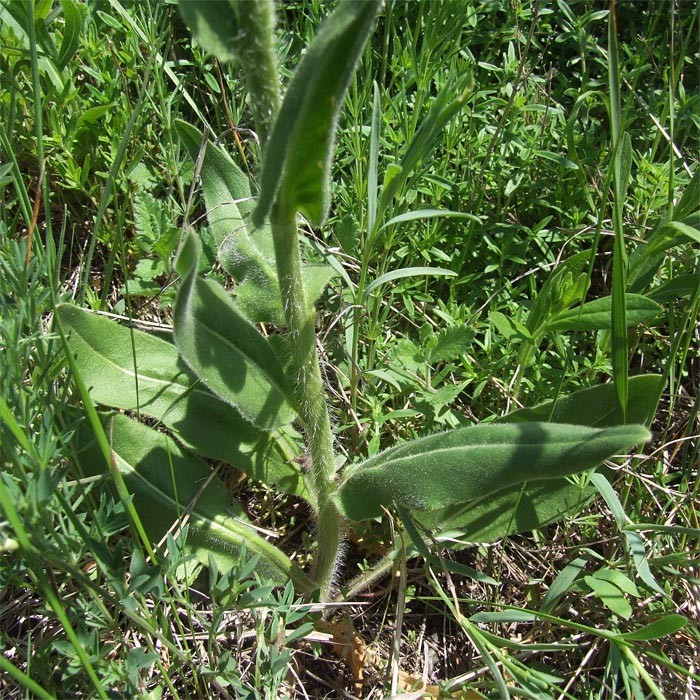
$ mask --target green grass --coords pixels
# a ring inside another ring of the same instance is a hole
[[[683,205],[692,215],[699,203],[680,199],[698,170],[700,6],[692,2],[617,3],[618,57],[611,57],[605,4],[592,2],[416,2],[389,2],[351,85],[339,127],[330,221],[313,235],[315,254],[335,258],[353,284],[404,267],[429,266],[453,270],[457,277],[409,276],[373,290],[362,309],[349,285],[336,281],[322,301],[319,322],[339,449],[350,463],[405,439],[448,427],[493,420],[505,413],[629,374],[659,373],[666,379],[652,424],[655,441],[613,473],[614,499],[600,497],[580,516],[497,544],[431,551],[425,559],[409,559],[350,602],[349,611],[369,653],[363,695],[377,698],[404,690],[398,672],[471,697],[590,698],[686,698],[698,694],[698,527],[700,266],[696,242],[679,235],[647,276],[633,276],[641,242]],[[351,674],[311,625],[319,616],[294,595],[256,577],[256,562],[244,556],[232,572],[205,571],[183,551],[183,533],[173,530],[156,564],[130,529],[129,509],[106,488],[111,478],[84,478],[77,465],[75,435],[86,418],[50,320],[56,302],[72,299],[89,308],[168,326],[175,280],[171,261],[186,211],[193,226],[205,210],[190,161],[173,128],[176,117],[211,130],[255,180],[259,149],[250,131],[252,119],[235,65],[220,65],[200,51],[170,3],[86,3],[73,54],[61,59],[72,3],[38,4],[33,32],[21,0],[0,0],[0,562],[2,697],[333,697],[356,691]],[[607,331],[547,334],[526,363],[519,325],[504,327],[495,313],[524,325],[550,271],[579,251],[588,251],[589,300],[625,289],[652,294],[665,307],[661,317],[612,339]],[[282,498],[229,474],[256,525],[276,531],[286,552],[298,552],[308,516],[292,498]],[[418,209],[446,209],[474,217],[422,219],[392,227],[368,249],[379,186],[416,140],[419,164],[387,205],[384,220]],[[285,2],[280,12],[280,59],[290,71],[327,10],[321,2]],[[354,532],[346,553],[348,581],[367,567],[390,541],[413,545],[397,522]],[[439,94],[465,101],[428,143],[419,142]],[[627,182],[613,142],[627,134],[632,148]],[[610,65],[621,96],[611,124],[607,104]],[[643,634],[644,626],[665,617],[666,627]],[[624,340],[623,368],[611,358]],[[690,622],[676,629],[678,613]]]

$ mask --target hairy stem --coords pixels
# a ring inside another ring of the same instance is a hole
[[[275,49],[275,6],[272,0],[259,0],[255,2],[248,0],[232,0],[231,4],[238,20],[239,32],[234,41],[235,48],[245,76],[246,86],[251,97],[251,107],[260,144],[264,146],[280,107],[280,88]]]
[[[335,485],[335,466],[332,435],[316,344],[315,322],[316,314],[313,305],[308,301],[303,282],[295,212],[278,205],[273,211],[271,219],[281,296],[283,301],[291,349],[295,392],[302,424],[305,431],[312,468],[311,480],[317,506],[318,530],[318,549],[313,575],[321,590],[321,600],[328,600],[342,535],[340,516],[330,497]]]
[[[295,209],[278,202],[270,217],[280,289],[288,331],[292,356],[293,385],[303,428],[305,432],[312,467],[310,485],[315,497],[318,547],[312,578],[319,587],[322,601],[328,601],[342,537],[341,518],[330,497],[335,485],[335,467],[332,435],[316,344],[315,322],[316,314],[313,304],[309,302],[304,288]],[[241,31],[236,40],[237,51],[245,74],[257,130],[263,147],[280,108],[280,86],[274,47],[274,2],[267,0],[253,3],[242,0],[231,0]]]

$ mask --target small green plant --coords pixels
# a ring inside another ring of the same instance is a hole
[[[655,404],[641,392],[637,406],[628,399],[635,382],[624,381],[624,392],[598,387],[569,397],[565,420],[556,417],[562,401],[539,411],[531,421],[512,415],[509,421],[453,429],[401,444],[344,467],[338,458],[317,349],[315,302],[335,270],[306,261],[300,241],[300,215],[315,228],[323,227],[330,205],[330,172],[336,126],[346,90],[381,5],[380,1],[342,2],[311,41],[282,99],[274,49],[274,2],[182,2],[179,7],[201,45],[222,59],[238,59],[246,79],[263,153],[257,196],[253,197],[248,179],[229,156],[190,125],[177,123],[179,138],[199,165],[210,230],[215,239],[221,267],[239,283],[232,293],[202,272],[200,240],[189,231],[182,241],[176,265],[181,281],[175,302],[172,338],[156,337],[69,305],[58,306],[56,317],[93,431],[83,431],[81,462],[86,473],[101,472],[109,465],[120,495],[126,499],[132,525],[147,552],[174,527],[188,526],[188,544],[205,563],[213,556],[223,571],[242,547],[256,555],[273,581],[291,580],[301,594],[327,601],[332,595],[344,533],[356,523],[377,518],[395,508],[421,551],[425,549],[421,530],[460,528],[463,541],[488,540],[539,526],[574,511],[590,499],[592,488],[566,477],[589,470],[649,439],[648,428],[628,421],[646,422]],[[221,481],[199,457],[226,461],[254,478],[306,499],[316,519],[313,567],[308,573],[254,529],[238,503],[231,504]],[[526,364],[545,332],[609,325],[611,302],[602,299],[568,311],[585,293],[578,261],[554,276],[525,324],[513,326],[523,339],[522,364]],[[426,211],[382,219],[426,149],[461,104],[447,89],[438,96],[415,145],[369,197],[366,247],[370,248],[407,220],[437,215]],[[369,264],[363,263],[354,296],[356,308],[350,351],[354,361],[362,311],[373,291],[392,280],[414,274],[435,274],[435,269],[384,270],[372,281]],[[469,341],[462,329],[425,337],[424,358],[454,357],[454,345]],[[658,311],[658,305],[635,298],[629,300],[628,325]],[[92,402],[150,417],[157,425],[149,427],[123,414],[97,415]],[[378,133],[374,128],[372,148],[375,182]],[[583,412],[591,418],[588,426],[576,417]],[[421,378],[432,389],[430,375]]]

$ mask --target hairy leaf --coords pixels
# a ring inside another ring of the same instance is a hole
[[[225,570],[236,563],[241,547],[245,546],[247,552],[261,555],[261,564],[266,575],[281,583],[291,578],[308,591],[311,587],[303,573],[279,550],[263,540],[247,522],[241,506],[231,499],[223,483],[206,464],[182,451],[169,437],[120,414],[106,418],[105,430],[110,441],[112,467],[120,471],[141,520],[151,540],[156,543],[173,527],[177,531],[181,525],[188,524],[188,546],[203,563],[208,563],[210,554],[214,556],[220,569]],[[82,448],[79,454],[80,463],[86,474],[101,474],[107,468],[101,453],[88,430],[81,433]]]
[[[597,299],[559,314],[547,323],[546,329],[550,331],[592,331],[609,329],[612,310],[612,297],[608,296]],[[625,294],[626,326],[632,326],[650,320],[663,311],[662,307],[654,301],[645,296],[636,294]]]
[[[623,424],[625,422],[621,413],[614,385],[607,383],[588,388],[545,402],[534,407],[519,409],[499,418],[497,422],[522,422],[541,421],[585,425],[593,427],[605,427]],[[626,420],[636,423],[647,423],[655,409],[661,376],[651,374],[631,377],[629,381],[629,403]]]
[[[518,533],[534,530],[578,512],[596,496],[595,489],[587,485],[583,486],[563,478],[517,484],[468,502],[425,513],[415,513],[414,517],[429,529],[454,532],[454,540],[450,547],[456,548],[469,543],[488,543]]]
[[[411,510],[432,510],[470,501],[522,482],[556,478],[593,468],[612,455],[624,452],[649,438],[649,432],[643,426],[622,426],[605,429],[563,424],[523,423],[524,424],[480,425],[455,430],[412,441],[386,451],[348,470],[344,475],[334,498],[341,512],[354,521],[380,516],[382,509],[395,502]]]
[[[216,282],[200,278],[197,274],[199,247],[197,239],[190,235],[185,241],[178,260],[178,269],[184,278],[175,303],[174,320],[175,341],[182,357],[190,368],[213,393],[237,408],[246,419],[263,429],[271,429],[293,421],[292,396],[282,366],[269,342],[236,308],[225,290]]]
[[[253,207],[249,182],[246,176],[224,150],[205,139],[202,133],[193,126],[177,119],[175,127],[179,137],[195,163],[201,162],[200,174],[207,213],[207,218],[218,247],[229,234],[240,232],[244,236],[247,232],[247,219]]]
[[[291,440],[279,434],[262,431],[243,419],[238,411],[207,389],[182,362],[175,345],[150,334],[122,326],[107,318],[71,305],[64,304],[57,307],[56,312],[68,334],[68,344],[93,399],[98,404],[139,413],[154,418],[170,429],[182,443],[202,456],[223,461],[233,465],[253,478],[268,484],[276,484],[283,490],[307,497],[301,474],[291,461],[296,452],[291,445]]]
[[[380,0],[355,0],[341,3],[325,22],[307,49],[290,83],[267,145],[263,166],[260,195],[253,219],[256,226],[261,226],[270,213],[275,201],[280,202],[287,212],[301,211],[314,226],[320,226],[324,222],[330,203],[330,165],[338,117],[347,87],[381,4]]]

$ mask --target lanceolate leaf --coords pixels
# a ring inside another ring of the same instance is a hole
[[[605,427],[623,424],[625,421],[620,410],[614,385],[607,383],[585,389],[545,402],[534,407],[520,409],[499,418],[497,422],[522,422],[539,421],[585,425],[593,427]],[[647,423],[655,411],[661,375],[637,375],[629,379],[629,404],[627,414],[627,420],[633,423]]]
[[[447,269],[421,266],[422,267],[410,267],[393,270],[382,275],[368,285],[363,295],[363,303],[367,299],[374,290],[391,281],[398,279],[417,276],[440,276],[453,277],[458,276],[456,272]]]
[[[593,468],[612,455],[624,452],[650,438],[649,433],[643,426],[622,426],[603,430],[566,424],[524,423],[523,424],[481,425],[459,429],[412,441],[384,452],[347,470],[333,499],[343,514],[354,521],[380,516],[383,508],[395,502],[411,510],[434,510],[476,499],[522,482],[556,478]]]
[[[291,392],[287,384],[283,369],[273,349],[267,340],[235,307],[229,296],[218,283],[200,278],[197,274],[199,247],[197,239],[191,236],[185,240],[178,261],[178,268],[183,277],[175,305],[174,320],[175,341],[182,357],[192,370],[212,392],[238,409],[244,417],[262,429],[270,429],[291,422],[293,417]]]
[[[457,531],[454,538],[464,543],[491,542],[518,533],[533,530],[579,512],[597,493],[593,487],[579,485],[564,478],[517,484],[475,500],[434,511],[414,515],[425,527],[445,531]]]
[[[253,207],[248,179],[224,150],[204,139],[203,135],[195,127],[176,119],[175,125],[178,135],[195,163],[201,158],[200,174],[207,212],[208,221],[218,246],[229,234],[241,232],[244,236],[247,232],[247,218]]]
[[[277,200],[288,212],[301,211],[314,226],[320,226],[325,219],[329,205],[330,160],[332,155],[336,126],[344,95],[381,3],[381,0],[355,0],[343,2],[325,22],[305,53],[290,83],[267,145],[262,172],[260,196],[253,218],[256,226],[261,226]]]
[[[236,562],[240,550],[244,545],[247,552],[260,555],[265,573],[281,583],[291,578],[302,590],[311,591],[313,587],[303,573],[279,550],[265,541],[248,525],[240,505],[231,499],[222,481],[215,476],[207,465],[183,451],[165,435],[119,414],[108,418],[105,426],[111,449],[112,467],[120,471],[147,533],[153,542],[157,542],[172,528],[179,529],[180,525],[188,524],[188,545],[200,560],[206,564],[211,553],[223,571]],[[102,454],[87,434],[81,434],[81,440],[84,446],[79,455],[81,466],[87,474],[102,474],[106,468]]]
[[[577,307],[563,312],[547,323],[546,330],[563,332],[570,331],[592,331],[609,329],[612,310],[612,296],[600,298]],[[645,296],[636,294],[625,294],[626,326],[632,326],[652,319],[663,311],[662,307],[654,301]]]
[[[276,484],[283,490],[302,496],[307,496],[300,472],[290,460],[296,455],[282,436],[260,430],[242,418],[239,412],[207,389],[182,362],[174,345],[153,335],[122,326],[109,319],[71,305],[59,305],[56,311],[67,333],[70,352],[74,354],[84,381],[94,401],[102,405],[132,411],[154,418],[170,429],[182,443],[204,457],[220,460],[233,465],[253,478],[268,484]]]

